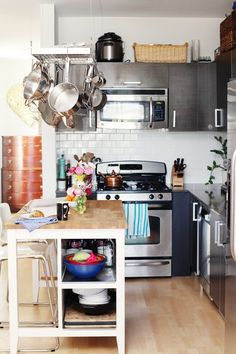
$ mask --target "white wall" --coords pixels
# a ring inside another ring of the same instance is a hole
[[[152,131],[139,131],[135,130],[127,131],[111,131],[103,129],[95,133],[78,133],[57,134],[57,149],[59,154],[63,151],[68,159],[73,160],[73,154],[81,155],[83,150],[91,151],[104,160],[129,159],[157,160],[166,162],[168,172],[167,181],[170,182],[170,174],[173,161],[178,157],[184,157],[188,167],[185,172],[185,183],[205,183],[209,175],[207,168],[215,156],[209,151],[217,146],[213,135],[220,135],[215,133],[195,132],[176,133]],[[94,44],[99,36],[108,31],[113,31],[121,36],[125,44],[125,58],[134,61],[132,45],[134,42],[143,43],[183,43],[192,39],[200,39],[200,56],[210,56],[214,59],[214,51],[219,45],[219,24],[223,19],[201,18],[112,18],[58,18],[57,23],[57,43],[85,42]],[[221,173],[216,173],[216,181],[221,182]]]
[[[9,8],[9,14],[3,13],[0,12],[0,36],[1,40],[0,53],[0,70],[1,74],[0,87],[0,105],[1,109],[0,126],[0,135],[37,135],[39,132],[39,127],[37,123],[31,126],[27,125],[7,104],[6,97],[8,90],[17,84],[21,84],[25,76],[28,75],[31,70],[32,59],[31,55],[30,44],[31,40],[34,46],[39,46],[39,37],[40,33],[39,26],[39,18],[37,15],[37,6],[32,6],[26,11],[24,16],[19,16],[18,13]]]
[[[129,59],[134,62],[134,56],[132,46],[134,42],[141,43],[156,43],[163,44],[167,43],[176,44],[182,44],[193,39],[200,39],[200,56],[211,56],[213,61],[214,55],[214,50],[219,46],[220,38],[219,25],[222,19],[216,18],[137,18],[107,18],[103,17],[97,18],[70,18],[62,17],[57,19],[57,33],[56,42],[59,44],[64,43],[81,42],[85,42],[94,46],[98,38],[106,32],[114,32],[122,37],[125,47],[125,56],[124,60]]]
[[[209,174],[207,170],[207,165],[212,163],[213,159],[220,161],[217,156],[209,151],[219,147],[213,136],[221,134],[203,132],[189,133],[185,132],[181,133],[171,133],[155,131],[131,130],[103,130],[99,129],[97,132],[83,133],[79,132],[65,133],[57,133],[57,149],[58,155],[64,153],[66,160],[70,160],[73,166],[77,164],[73,157],[74,153],[81,157],[84,151],[92,152],[104,161],[122,160],[129,159],[140,160],[162,161],[166,163],[167,167],[167,182],[170,183],[171,179],[171,169],[173,162],[176,158],[184,158],[187,165],[185,172],[185,183],[204,183],[208,180]],[[215,175],[218,182],[222,183],[222,174],[218,170]]]
[[[30,125],[26,124],[9,106],[6,99],[7,94],[11,88],[18,84],[22,83],[23,79],[31,70],[32,58],[30,54],[30,42],[32,41],[33,45],[39,46],[39,37],[40,33],[37,0],[28,4],[24,9],[24,4],[19,3],[20,5],[20,13],[16,8],[12,9],[12,2],[8,7],[6,3],[2,12],[0,3],[0,61],[0,72],[1,76],[0,83],[0,107],[1,111],[0,120],[0,137],[10,135],[39,135],[39,124],[30,117],[29,116],[29,112],[27,112],[27,116],[29,119]],[[14,103],[23,101],[18,101],[18,96],[17,91],[14,91],[11,96]],[[2,165],[1,157],[2,155],[2,151],[1,140],[0,143],[0,168]],[[1,189],[0,191],[0,201],[1,199]]]

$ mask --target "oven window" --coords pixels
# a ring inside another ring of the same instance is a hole
[[[125,243],[126,245],[145,244],[156,244],[156,245],[160,244],[160,217],[156,216],[150,216],[149,214],[150,232],[150,237],[145,237],[139,236],[138,238],[134,239],[127,239],[127,237]]]

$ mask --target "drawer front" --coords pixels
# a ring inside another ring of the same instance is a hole
[[[28,156],[22,156],[19,160],[13,157],[7,157],[3,156],[2,160],[2,164],[3,168],[7,170],[11,170],[34,169],[42,169],[42,165],[41,154],[39,158],[32,157],[32,156],[26,157]]]
[[[41,159],[42,151],[41,144],[37,145],[29,144],[24,144],[22,145],[3,145],[2,154],[6,157],[13,157],[18,159],[21,160],[23,156],[29,157],[28,156]]]
[[[12,181],[17,181],[40,182],[38,183],[42,184],[42,170],[34,170],[30,169],[32,170],[3,170],[2,173],[2,180],[3,184],[7,184]]]
[[[3,181],[3,190],[2,188],[3,193],[7,193],[9,192],[16,193],[24,191],[25,192],[42,192],[42,182],[28,181],[21,181],[17,180],[15,181],[9,181],[8,183],[4,183]]]
[[[9,146],[16,145],[29,144],[41,146],[41,136],[4,136],[2,139],[3,146],[5,145]]]
[[[38,199],[42,197],[42,192],[30,192],[14,193],[7,191],[9,192],[3,192],[2,199],[3,197],[3,202],[9,203],[11,207],[14,206],[22,206],[26,204],[28,202],[33,199]]]

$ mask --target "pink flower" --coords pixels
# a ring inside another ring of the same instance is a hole
[[[85,167],[84,169],[84,173],[87,175],[92,175],[93,173],[93,169],[90,167]]]
[[[74,173],[78,175],[80,175],[84,174],[84,168],[82,166],[78,165],[79,166],[76,166]]]

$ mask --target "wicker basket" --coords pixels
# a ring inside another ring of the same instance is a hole
[[[182,45],[160,44],[139,44],[135,43],[133,44],[135,60],[136,62],[157,63],[187,63],[187,56],[188,42]]]

